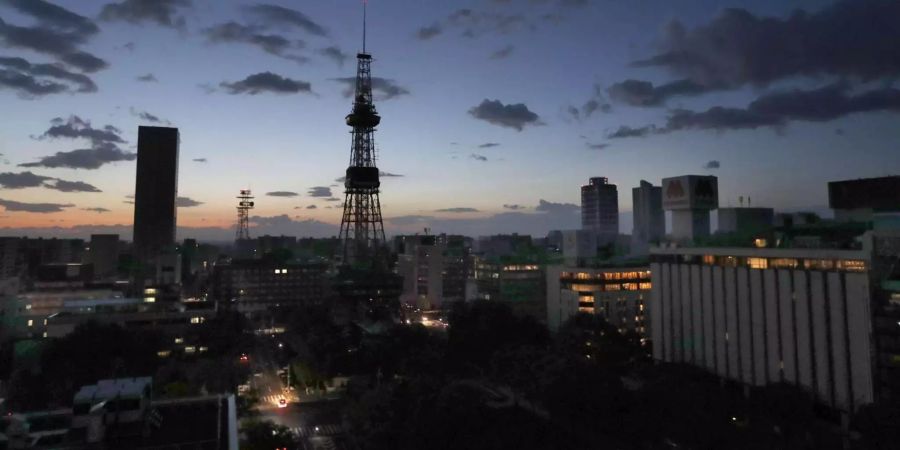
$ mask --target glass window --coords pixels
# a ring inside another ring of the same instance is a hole
[[[769,260],[770,267],[771,266],[774,268],[797,268],[799,265],[799,260],[792,258],[773,258]]]
[[[750,268],[755,269],[768,269],[768,261],[766,258],[750,257],[747,260],[747,264]]]

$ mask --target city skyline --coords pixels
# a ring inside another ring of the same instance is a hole
[[[611,2],[498,0],[449,3],[370,3],[368,50],[373,53],[376,103],[384,121],[378,129],[378,165],[382,171],[382,204],[388,233],[422,231],[480,234],[515,232],[542,234],[550,230],[579,228],[579,187],[594,175],[606,177],[620,189],[620,232],[631,233],[631,190],[644,178],[657,186],[663,177],[694,174],[719,176],[720,204],[737,206],[739,196],[779,210],[826,210],[828,181],[896,174],[900,93],[890,80],[900,73],[899,50],[872,44],[900,39],[900,31],[872,25],[870,19],[900,9],[890,2],[743,2],[738,10],[724,10],[713,1],[694,1],[676,7],[662,1],[620,6]],[[227,240],[234,235],[236,193],[250,187],[257,196],[253,233],[337,236],[343,187],[338,180],[347,164],[347,79],[352,80],[355,53],[361,45],[360,3],[159,1],[152,9],[135,8],[132,2],[58,2],[0,0],[0,97],[2,166],[0,230],[7,234],[85,236],[95,231],[130,235],[138,125],[178,126],[181,134],[179,238]],[[838,16],[843,27],[856,30],[860,48],[854,51],[815,32],[834,28]],[[818,36],[807,47],[771,50],[772,36]],[[734,39],[727,52],[711,44],[714,36]],[[678,55],[709,58],[702,65]],[[788,20],[794,7],[808,12]]]

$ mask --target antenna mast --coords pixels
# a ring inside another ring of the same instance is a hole
[[[250,189],[242,189],[238,197],[239,201],[237,208],[238,220],[236,234],[236,241],[246,240],[250,238],[249,233],[249,210],[254,208],[253,196]]]
[[[366,26],[367,4],[367,0],[363,0],[363,42],[362,53],[366,53]]]

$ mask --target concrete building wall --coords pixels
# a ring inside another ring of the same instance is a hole
[[[703,367],[727,379],[751,385],[787,382],[810,390],[819,402],[843,411],[852,411],[874,400],[872,320],[867,251],[756,249],[702,249],[686,249],[655,249],[651,252],[653,283],[649,305],[654,324],[654,358],[662,361],[688,363]],[[826,270],[815,264],[825,258],[836,262]],[[854,264],[837,264],[850,259]],[[754,258],[753,266],[747,258]]]

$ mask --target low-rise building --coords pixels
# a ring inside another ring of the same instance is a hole
[[[651,287],[651,274],[648,266],[597,268],[583,268],[567,266],[549,266],[546,273],[547,324],[550,329],[555,331],[572,316],[580,312],[600,315],[622,332],[631,331],[636,332],[646,339],[650,337],[650,322],[645,310]]]

